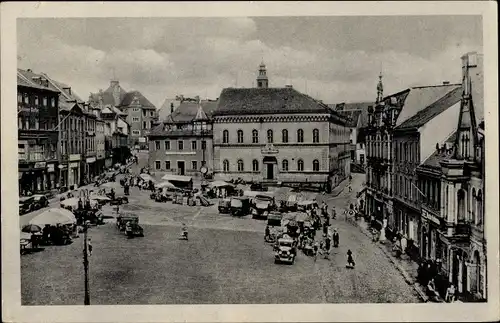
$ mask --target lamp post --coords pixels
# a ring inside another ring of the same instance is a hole
[[[87,236],[88,228],[87,222],[88,216],[88,212],[90,212],[90,202],[88,194],[88,190],[80,190],[80,201],[83,194],[83,207],[82,211],[83,219],[84,246],[83,253],[84,277],[84,305],[90,305],[89,284],[88,269],[89,271],[88,248],[88,240]]]

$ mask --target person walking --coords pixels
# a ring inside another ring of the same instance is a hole
[[[313,246],[314,258],[314,262],[318,261],[317,260],[317,258],[319,251],[319,243],[316,241]]]
[[[347,252],[347,265],[350,267],[354,268],[355,264],[352,254],[352,251],[349,249]]]
[[[339,234],[336,228],[335,227],[333,234],[333,239],[334,247],[336,247],[337,248],[339,244]]]
[[[327,234],[325,241],[325,255],[324,259],[330,260],[329,259],[331,244],[331,240],[329,236]]]

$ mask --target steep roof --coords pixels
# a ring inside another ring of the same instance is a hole
[[[141,92],[137,91],[125,91],[117,81],[111,81],[110,85],[105,91],[101,91],[97,93],[91,93],[89,97],[89,101],[91,101],[93,105],[99,104],[101,96],[103,106],[108,106],[121,107],[126,108],[131,105],[135,97],[137,97],[138,102],[142,107],[147,108],[155,109],[155,107]],[[113,94],[115,90],[118,94],[118,101],[115,101],[115,98]]]
[[[342,111],[337,111],[340,115],[346,118],[347,122],[347,127],[354,128],[358,127],[358,123],[362,114],[362,110],[344,110]]]
[[[203,101],[199,104],[194,102],[182,102],[174,111],[174,112],[167,117],[166,123],[189,123],[195,119],[199,109],[200,104],[204,112],[208,118],[211,118],[213,114],[217,107],[217,101]]]
[[[440,164],[441,161],[452,158],[452,152],[453,154],[452,148],[456,139],[457,133],[456,131],[446,139],[445,142],[446,149],[435,150],[433,154],[432,154],[418,167],[423,168],[440,169],[441,165]]]
[[[141,92],[137,91],[131,91],[129,92],[128,92],[124,95],[122,100],[118,106],[123,107],[127,107],[131,105],[134,101],[136,98],[138,102],[143,108],[155,108],[155,107]]]
[[[431,86],[411,87],[409,90],[409,92],[404,101],[404,106],[399,115],[396,123],[396,127],[400,125],[407,120],[418,113],[420,110],[424,109],[433,103],[437,101],[443,97],[448,93],[462,86],[459,84],[446,84],[444,85]],[[392,95],[385,98],[384,100],[391,97],[396,95]]]
[[[22,86],[34,88],[42,90],[55,92],[59,92],[59,91],[49,84],[49,86],[44,86],[40,84],[35,81],[36,78],[46,78],[44,75],[35,73],[29,70],[17,69],[17,84],[18,86]]]
[[[416,114],[400,124],[396,129],[418,128],[424,125],[431,120],[436,116],[440,114],[460,101],[462,96],[462,87],[457,87],[452,90],[446,94],[441,98],[435,102],[421,110],[416,113]]]
[[[240,115],[249,115],[286,113],[331,113],[330,107],[306,95],[299,92],[292,88],[225,88],[221,93],[219,100],[219,105],[213,116]]]

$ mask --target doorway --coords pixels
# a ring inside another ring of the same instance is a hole
[[[179,161],[177,162],[177,166],[179,174],[180,175],[185,175],[185,162],[183,161]]]
[[[273,180],[274,178],[274,164],[267,164],[267,179],[269,180]]]

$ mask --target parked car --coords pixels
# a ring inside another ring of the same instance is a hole
[[[234,216],[245,216],[249,214],[250,212],[250,199],[247,197],[232,197],[230,202],[231,210],[231,214]]]
[[[289,237],[283,237],[278,239],[275,254],[275,263],[280,263],[284,262],[286,263],[293,264],[297,253],[296,250],[296,245],[295,240]]]
[[[268,188],[263,186],[261,183],[253,183],[252,185],[251,183],[250,190],[253,191],[259,191],[263,192],[268,191]]]
[[[34,201],[34,209],[37,210],[48,206],[49,205],[49,201],[47,197],[46,196],[41,194],[36,194],[38,195],[33,195]]]
[[[35,204],[34,203],[34,197],[32,196],[28,196],[30,197],[20,197],[19,200],[19,214],[21,215],[34,211]]]
[[[254,208],[252,212],[252,217],[255,218],[267,218],[267,217],[269,213],[270,212],[275,210],[275,200],[273,196],[272,195],[262,194],[258,194],[253,201],[254,204]]]

